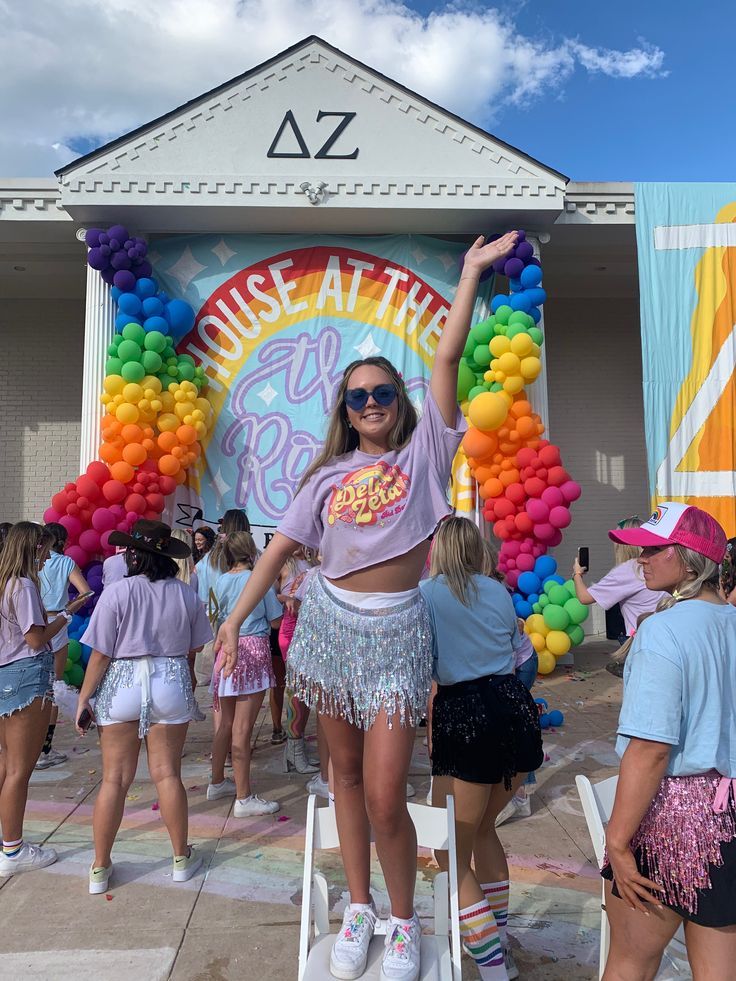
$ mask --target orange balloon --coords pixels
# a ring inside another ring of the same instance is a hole
[[[139,466],[147,459],[147,453],[144,447],[139,443],[130,443],[122,450],[122,456],[124,461],[134,467]]]
[[[500,481],[504,488],[509,486],[514,483],[518,483],[520,479],[520,475],[518,469],[513,469],[511,470],[507,470],[501,473],[500,477]]]
[[[194,456],[195,460],[200,458],[201,452],[201,444],[198,442],[196,442],[190,446],[190,451]]]
[[[481,465],[473,470],[473,476],[480,485],[484,484],[486,480],[490,479],[493,475],[491,469],[488,465]]]
[[[175,432],[167,431],[160,434],[157,441],[159,446],[164,452],[169,453],[173,450],[173,448],[179,445],[179,442]]]
[[[121,435],[126,444],[140,443],[143,437],[143,431],[140,426],[133,424],[129,424],[122,427]]]
[[[466,433],[462,442],[462,447],[467,456],[481,460],[495,452],[497,445],[497,441],[494,434],[486,433],[475,428],[470,428]]]
[[[491,478],[484,483],[483,488],[487,498],[494,498],[502,495],[504,490],[504,485],[496,478]]]
[[[109,466],[112,479],[118,480],[124,484],[129,482],[134,477],[134,471],[133,466],[123,460],[121,460]]]
[[[528,416],[532,414],[532,406],[524,397],[513,403],[510,410],[511,415],[515,418],[518,419],[524,416]]]
[[[537,429],[536,424],[531,416],[523,416],[518,419],[516,428],[517,432],[521,438],[526,439],[533,437],[537,434]]]
[[[159,471],[163,474],[169,476],[177,476],[181,469],[180,461],[173,455],[168,454],[163,456],[162,456],[158,462]]]
[[[111,443],[107,442],[103,442],[99,450],[100,459],[109,465],[115,464],[122,459],[122,454],[120,449]]]
[[[171,455],[175,457],[180,460],[184,456],[186,452],[185,448],[180,445],[175,445],[171,450]]]
[[[176,431],[176,435],[179,440],[179,442],[185,445],[189,445],[195,442],[197,438],[197,433],[193,426],[189,425],[181,425]]]
[[[173,476],[177,484],[180,485],[184,484],[186,480],[186,471],[180,468],[180,470]]]
[[[141,445],[145,450],[147,454],[153,451],[156,445],[151,437],[147,437],[143,439]]]
[[[119,435],[123,428],[122,424],[112,415],[106,415],[103,419],[102,424],[102,428],[105,433],[109,433],[111,435]]]

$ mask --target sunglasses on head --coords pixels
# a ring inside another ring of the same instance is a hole
[[[355,411],[360,411],[366,406],[369,398],[372,397],[377,404],[385,407],[391,405],[397,397],[398,393],[396,386],[394,384],[386,383],[377,386],[371,391],[362,388],[348,389],[345,393],[344,401],[347,407]]]

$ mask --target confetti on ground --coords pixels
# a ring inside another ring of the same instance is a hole
[[[198,785],[193,785],[188,788],[188,790],[193,791],[198,791],[202,788]]]
[[[287,816],[281,815],[283,816],[278,817],[278,822],[285,822],[290,820],[291,819]]]
[[[106,894],[105,897],[107,901],[112,901],[113,897],[113,895],[111,894]]]
[[[151,810],[153,811],[157,811],[160,809],[158,800],[152,804]]]
[[[135,801],[139,799],[139,795],[135,794],[136,795],[128,795],[125,800],[131,801]]]
[[[89,775],[93,775],[97,772],[96,771],[95,769],[91,769],[87,771]]]

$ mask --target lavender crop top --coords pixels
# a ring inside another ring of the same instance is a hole
[[[356,450],[335,459],[315,473],[296,495],[278,528],[279,533],[322,553],[322,573],[329,579],[339,579],[351,573],[404,554],[432,535],[441,519],[451,512],[447,492],[453,460],[467,426],[458,407],[454,429],[446,426],[432,394],[428,391],[423,408],[423,413],[408,444],[401,450],[390,450],[378,457]]]

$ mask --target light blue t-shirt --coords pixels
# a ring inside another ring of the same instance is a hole
[[[197,578],[197,592],[204,605],[208,606],[210,588],[213,588],[217,579],[221,574],[215,569],[213,569],[210,563],[211,552],[208,552],[195,566]]]
[[[696,775],[715,770],[727,777],[736,776],[736,607],[688,599],[654,615],[643,623],[637,632],[625,665],[623,702],[618,727],[617,753],[622,757],[631,737],[669,744],[672,748],[666,774],[672,776]]]
[[[283,609],[276,596],[273,586],[245,620],[240,629],[240,636],[269,636],[271,628],[270,622],[279,619],[283,614]],[[221,622],[230,614],[251,574],[250,570],[241,572],[220,574],[213,587],[219,608],[218,618]]]
[[[521,644],[513,603],[505,587],[497,581],[481,575],[473,575],[473,582],[477,588],[477,596],[471,585],[468,607],[461,603],[447,585],[443,575],[420,582],[419,587],[429,608],[433,634],[433,676],[440,685],[449,685],[489,675],[513,674],[515,666],[515,648]]]
[[[39,574],[41,589],[41,598],[45,611],[62,611],[69,601],[69,578],[75,567],[74,561],[68,556],[55,552],[51,552]]]

